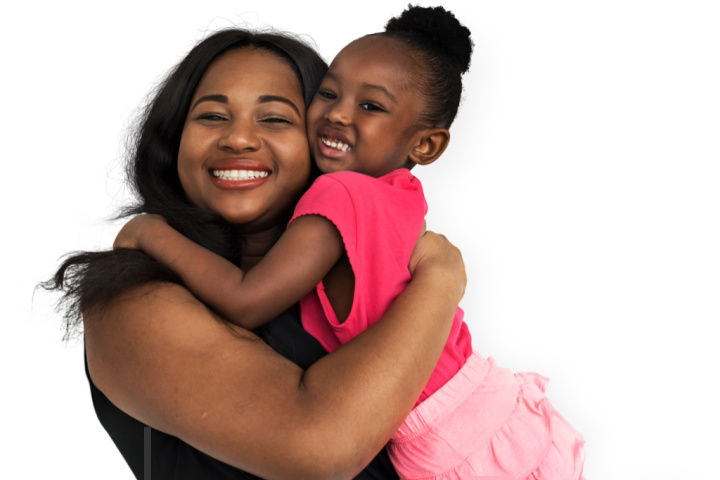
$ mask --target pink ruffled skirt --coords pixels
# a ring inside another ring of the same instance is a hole
[[[486,359],[474,352],[458,373],[442,387],[413,410],[391,440],[387,451],[401,479],[458,480],[462,479],[509,480],[581,480],[584,454],[582,436],[572,428],[550,404],[544,394],[547,379],[534,373],[513,374],[510,370],[498,367],[491,358]]]

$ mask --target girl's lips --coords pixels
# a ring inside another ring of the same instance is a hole
[[[327,145],[323,141],[324,137],[318,136],[317,140],[316,140],[319,152],[323,156],[329,158],[338,159],[348,155],[350,150],[340,150]]]
[[[346,136],[336,130],[327,127],[323,127],[318,129],[316,142],[320,153],[325,157],[337,159],[343,157],[352,150],[352,145]]]

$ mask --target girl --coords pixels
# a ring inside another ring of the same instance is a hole
[[[120,233],[115,245],[142,249],[177,272],[192,291],[228,319],[246,328],[256,328],[299,300],[303,325],[329,352],[350,341],[378,319],[409,281],[408,263],[414,242],[422,231],[426,205],[420,182],[409,172],[413,166],[430,164],[442,154],[449,141],[448,129],[457,111],[461,90],[461,74],[468,70],[472,46],[468,30],[443,8],[409,7],[400,17],[391,19],[383,33],[365,36],[350,43],[335,57],[308,111],[308,138],[317,165],[323,173],[299,201],[287,228],[271,251],[248,272],[186,239],[157,216],[141,216],[128,223]],[[564,480],[582,478],[582,438],[554,410],[543,394],[546,380],[535,374],[514,374],[473,352],[469,333],[459,308],[442,355],[414,410],[393,437],[388,451],[401,478],[488,478]],[[263,141],[248,134],[224,140],[229,155],[226,161],[208,166],[207,173],[219,187],[261,190],[274,182],[274,160],[259,162],[253,155]],[[198,111],[192,113],[209,129],[220,128],[232,121],[220,98],[198,99]],[[277,129],[289,128],[290,120],[279,115],[273,119]]]

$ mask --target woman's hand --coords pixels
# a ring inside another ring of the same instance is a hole
[[[456,247],[449,242],[445,236],[426,230],[424,225],[423,230],[415,246],[408,266],[411,274],[415,276],[420,272],[430,271],[433,276],[437,277],[437,285],[448,288],[449,294],[456,295],[457,303],[463,297],[467,281],[464,264],[461,253]]]
[[[141,240],[144,235],[150,234],[152,228],[160,224],[166,224],[167,222],[162,216],[154,214],[142,214],[133,218],[125,224],[119,232],[113,244],[113,249],[123,248],[142,249]]]

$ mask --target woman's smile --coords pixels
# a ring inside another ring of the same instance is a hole
[[[267,180],[271,173],[271,169],[260,162],[254,160],[243,158],[230,158],[221,160],[212,164],[208,170],[212,180],[218,188],[231,190],[240,189],[247,189],[254,188],[262,184]]]

